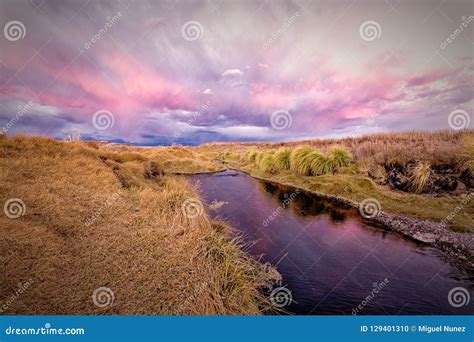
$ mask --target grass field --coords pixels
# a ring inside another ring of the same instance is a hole
[[[420,187],[429,175],[418,172],[428,165],[432,168],[446,167],[457,175],[463,170],[474,170],[474,131],[440,131],[438,132],[415,132],[389,133],[353,138],[318,140],[282,143],[212,143],[194,147],[175,146],[144,149],[131,146],[113,146],[110,148],[138,153],[158,162],[162,165],[165,171],[182,173],[209,172],[230,168],[242,170],[252,175],[284,184],[296,186],[315,192],[342,197],[359,203],[367,198],[376,198],[380,203],[383,210],[389,213],[408,215],[420,219],[441,222],[455,210],[456,214],[447,222],[450,228],[457,231],[468,231],[474,229],[474,204],[471,200],[459,211],[455,209],[465,201],[472,189],[465,189],[460,193],[452,192],[442,193],[417,193],[416,189]],[[407,192],[398,191],[386,184],[387,174],[386,165],[405,165],[413,161],[412,173],[403,175],[409,185]]]
[[[0,237],[0,301],[9,304],[0,308],[6,314],[255,314],[272,310],[263,290],[279,283],[281,277],[270,265],[260,263],[244,252],[246,247],[232,232],[232,228],[208,216],[209,209],[200,202],[196,193],[180,174],[215,171],[234,168],[265,179],[359,202],[367,198],[376,198],[384,211],[439,222],[454,212],[448,226],[456,231],[468,231],[473,229],[474,204],[468,201],[460,210],[455,210],[471,193],[469,188],[460,193],[422,193],[438,165],[448,165],[456,175],[462,170],[473,170],[474,134],[470,132],[441,132],[429,133],[413,132],[380,135],[350,139],[280,143],[216,143],[193,147],[180,146],[148,148],[93,142],[59,142],[48,138],[20,136],[0,139],[0,189],[2,204],[11,199],[20,199],[24,203],[23,216],[15,219],[2,215]],[[409,191],[399,191],[377,181],[377,177],[387,178],[386,165],[406,163],[415,160],[407,179],[411,185]],[[104,307],[95,305],[92,299],[95,290],[108,287],[111,304]],[[12,297],[20,284],[30,284],[18,300]]]
[[[180,177],[170,175],[144,178],[144,166],[148,152],[141,154],[104,148],[95,143],[59,142],[44,138],[15,137],[0,140],[0,193],[2,204],[13,197],[24,201],[24,216],[14,219],[1,215],[0,248],[0,301],[9,305],[0,308],[4,314],[256,314],[269,310],[269,303],[260,291],[279,280],[277,272],[268,265],[261,264],[244,253],[245,247],[222,222],[210,219],[193,189]],[[103,287],[110,289],[108,300],[110,305],[99,307],[92,300],[94,291]],[[19,300],[11,300],[19,285],[32,282]]]
[[[346,198],[359,203],[367,198],[376,198],[380,203],[383,210],[389,213],[408,215],[420,219],[441,222],[466,200],[473,188],[464,189],[460,192],[418,193],[417,189],[425,185],[430,175],[426,173],[426,164],[433,168],[448,168],[456,177],[464,170],[474,170],[474,132],[470,131],[456,132],[450,131],[418,132],[390,133],[354,138],[319,140],[283,143],[216,143],[208,144],[192,149],[211,158],[219,158],[226,166],[242,170],[252,175],[284,184],[296,186],[307,190]],[[407,192],[397,191],[386,184],[387,173],[386,166],[395,165],[405,165],[411,161],[414,165],[409,174],[403,175],[409,185]],[[470,201],[447,223],[452,230],[467,231],[474,229],[474,203]],[[335,148],[339,151],[339,156],[333,152]],[[386,182],[378,182],[379,177]]]

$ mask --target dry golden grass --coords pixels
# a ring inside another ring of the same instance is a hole
[[[140,154],[151,160],[153,160],[161,162],[165,171],[169,173],[181,173],[212,172],[224,169],[222,165],[216,164],[218,156],[213,154],[211,155],[199,152],[196,148],[190,147],[174,146],[170,147],[142,148],[139,150]]]
[[[438,163],[465,163],[472,162],[474,158],[474,131],[457,131],[443,130],[445,131],[431,132],[416,131],[408,132],[384,133],[358,137],[339,139],[317,139],[313,140],[281,143],[212,143],[199,146],[199,151],[214,151],[229,150],[240,153],[244,153],[250,150],[264,150],[275,149],[279,147],[292,147],[304,145],[312,146],[324,152],[328,152],[333,146],[340,146],[345,147],[356,161],[366,163],[385,163],[398,162],[402,163],[412,159],[429,162],[433,165]]]
[[[15,137],[0,140],[0,193],[2,206],[9,198],[21,198],[27,207],[25,215],[17,219],[10,219],[0,214],[0,279],[0,304],[4,304],[17,289],[17,284],[32,280],[32,285],[6,308],[3,314],[259,314],[269,306],[260,290],[280,279],[275,270],[257,262],[242,251],[242,243],[231,235],[225,225],[208,217],[205,210],[198,218],[187,218],[182,212],[182,203],[189,198],[198,199],[195,191],[181,178],[171,175],[148,180],[143,177],[143,162],[149,154],[159,158],[152,150],[137,156],[134,150],[118,151],[102,145],[77,142],[58,142],[44,138]],[[92,292],[99,287],[109,287],[116,297],[113,305],[102,308],[93,305]],[[172,148],[172,156],[187,157],[187,151]]]
[[[416,193],[421,193],[430,179],[431,170],[430,168],[430,164],[425,162],[425,163],[422,162],[415,165],[411,171],[410,180],[412,185],[412,191]]]

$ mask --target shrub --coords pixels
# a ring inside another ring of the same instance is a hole
[[[291,149],[287,148],[280,148],[275,152],[273,160],[275,169],[280,170],[286,170],[290,169],[290,165]]]

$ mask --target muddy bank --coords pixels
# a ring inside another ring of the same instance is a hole
[[[438,164],[432,165],[414,160],[411,160],[405,163],[386,163],[381,165],[375,166],[368,170],[368,176],[380,185],[388,185],[391,189],[403,192],[436,195],[434,196],[447,194],[454,195],[466,194],[474,189],[474,180],[471,170],[466,167],[461,167],[455,164]]]

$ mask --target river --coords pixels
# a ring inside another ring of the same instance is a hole
[[[243,173],[235,171],[225,171],[220,173],[195,175],[188,178],[197,188],[205,203],[225,202],[220,208],[210,211],[211,215],[221,218],[237,229],[244,240],[251,244],[249,252],[276,267],[283,277],[283,285],[291,292],[292,302],[283,308],[291,314],[375,314],[379,315],[428,314],[472,314],[474,310],[473,299],[469,304],[458,307],[451,305],[448,299],[451,289],[462,287],[472,293],[474,282],[472,275],[448,262],[440,252],[433,248],[408,241],[397,234],[386,230],[361,217],[357,210],[350,208],[340,208],[328,201],[306,193],[255,179]]]

